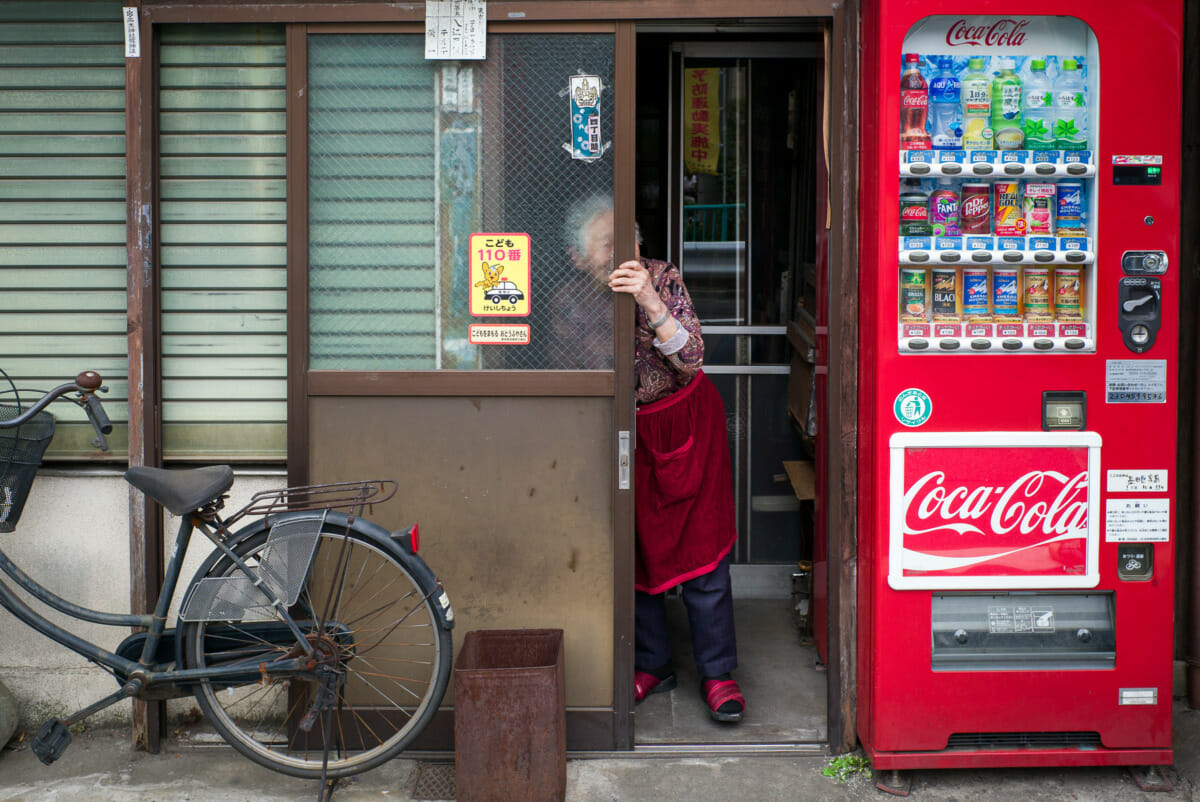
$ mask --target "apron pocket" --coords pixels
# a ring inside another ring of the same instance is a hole
[[[653,461],[653,474],[655,483],[657,507],[661,508],[694,498],[699,491],[703,472],[701,462],[697,455],[693,439],[690,435],[684,444],[671,452],[665,453],[650,451]]]

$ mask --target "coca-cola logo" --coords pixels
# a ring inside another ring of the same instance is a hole
[[[928,208],[921,206],[911,205],[903,208],[901,212],[901,220],[928,220]]]
[[[935,469],[918,478],[904,494],[904,535],[920,535],[948,531],[961,535],[971,534],[984,536],[1018,534],[1049,539],[1064,535],[1086,533],[1088,523],[1087,470],[1071,476],[1055,471],[1035,470],[1027,472],[1006,486],[946,486],[946,473]]]
[[[910,92],[902,92],[901,97],[902,107],[909,108],[924,108],[928,106],[928,97],[926,93]]]
[[[1029,25],[1029,21],[1004,18],[988,24],[977,25],[969,24],[966,19],[959,19],[951,25],[946,34],[946,43],[952,47],[967,45],[974,47],[1017,47],[1023,44],[1025,37],[1024,29]]]
[[[985,197],[977,196],[968,199],[962,202],[962,214],[969,217],[979,217],[987,214],[989,210],[988,208],[989,204]]]

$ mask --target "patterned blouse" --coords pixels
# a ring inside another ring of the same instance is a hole
[[[642,258],[641,262],[649,272],[653,283],[672,316],[688,333],[687,341],[679,351],[664,355],[655,345],[656,337],[642,308],[636,306],[636,322],[634,368],[635,372],[635,397],[638,404],[642,405],[661,400],[689,384],[702,367],[704,352],[700,323],[693,308],[689,295],[677,267],[664,261]]]

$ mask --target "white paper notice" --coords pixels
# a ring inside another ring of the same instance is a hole
[[[1170,542],[1169,524],[1169,499],[1110,499],[1106,499],[1105,524],[1105,542]]]
[[[124,7],[123,12],[123,22],[125,42],[125,58],[140,58],[140,32],[138,18],[138,9],[134,7]]]
[[[1168,472],[1164,470],[1107,470],[1107,491],[1111,493],[1166,493],[1168,489]]]
[[[459,60],[481,60],[486,58],[486,0],[426,0],[426,47],[425,58],[430,59]]]

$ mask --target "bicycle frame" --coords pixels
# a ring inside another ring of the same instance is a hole
[[[184,515],[176,537],[175,545],[165,570],[163,583],[153,614],[118,614],[94,610],[77,605],[58,596],[22,572],[0,548],[0,570],[40,602],[74,619],[109,626],[143,628],[147,633],[139,661],[135,661],[104,649],[45,618],[0,580],[0,605],[27,625],[92,662],[110,669],[123,684],[136,679],[136,687],[124,695],[136,695],[165,684],[244,677],[249,667],[266,678],[307,670],[312,652],[310,646],[306,655],[264,662],[251,660],[246,663],[200,669],[158,669],[154,658],[167,628],[167,613],[177,587],[184,557],[193,532],[199,528],[245,573],[253,579],[250,569],[222,540],[207,521]],[[271,601],[301,644],[308,645],[298,625],[270,588],[260,584],[260,589]],[[213,516],[219,528],[227,531],[224,525]]]

